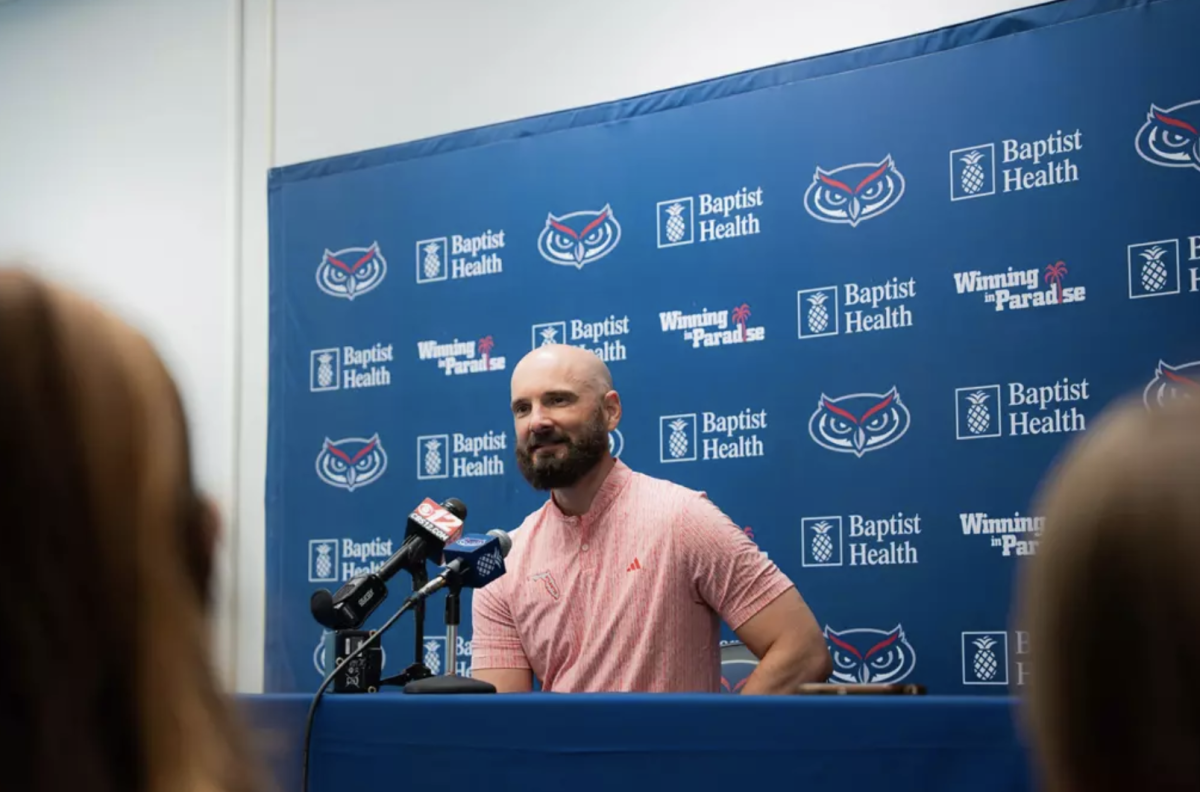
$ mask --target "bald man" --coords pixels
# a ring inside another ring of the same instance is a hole
[[[606,365],[590,351],[552,344],[524,356],[511,375],[511,404],[515,425],[517,463],[529,484],[551,496],[515,530],[505,576],[473,594],[472,676],[493,684],[499,692],[531,691],[534,674],[548,692],[717,692],[720,688],[719,634],[722,619],[760,660],[741,694],[787,694],[804,682],[825,682],[832,666],[821,630],[794,585],[705,494],[633,471],[609,454],[608,435],[621,421],[621,401]]]

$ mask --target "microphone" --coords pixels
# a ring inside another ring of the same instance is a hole
[[[402,545],[380,568],[378,572],[359,575],[351,579],[331,595],[325,588],[315,592],[310,601],[310,609],[315,620],[324,627],[334,630],[357,629],[389,595],[386,582],[403,570],[414,572],[421,571],[430,555],[442,549],[446,544],[455,542],[461,533],[467,510],[465,504],[455,498],[449,498],[440,505],[426,497],[407,518],[405,539]]]
[[[422,600],[448,585],[458,588],[482,588],[506,572],[504,561],[512,546],[512,540],[508,533],[500,529],[493,529],[485,535],[469,534],[446,546],[443,553],[444,568],[442,573],[413,593],[408,599],[414,603]]]

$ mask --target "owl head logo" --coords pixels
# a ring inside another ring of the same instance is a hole
[[[820,221],[855,226],[861,222],[877,217],[897,204],[904,193],[906,181],[888,154],[881,162],[848,165],[829,171],[817,167],[812,180],[804,195],[804,205],[809,214]]]
[[[902,626],[898,625],[890,631],[867,628],[852,629],[838,632],[827,626],[823,630],[831,656],[833,668],[829,681],[833,683],[850,684],[890,684],[898,682],[909,676],[915,667],[915,651],[907,640]]]
[[[811,436],[818,445],[835,452],[852,453],[859,457],[866,453],[888,446],[900,439],[908,430],[910,423],[910,413],[901,400],[896,388],[892,387],[886,394],[873,393],[853,394],[835,398],[821,394],[817,408],[810,417],[809,430]]]
[[[331,296],[351,300],[375,289],[385,278],[387,271],[387,263],[380,251],[378,243],[374,242],[369,248],[347,248],[334,252],[326,250],[316,272],[316,281],[321,290]]]
[[[1190,400],[1200,398],[1200,360],[1173,366],[1160,361],[1155,372],[1155,376],[1144,389],[1143,400],[1147,409],[1166,406],[1170,403],[1179,400]]]
[[[347,438],[335,441],[326,438],[316,460],[316,472],[320,479],[331,486],[353,491],[377,481],[386,470],[388,458],[377,433],[369,438]]]
[[[538,238],[538,249],[540,254],[551,263],[575,267],[580,270],[586,264],[599,260],[613,251],[621,239],[621,227],[612,211],[608,204],[598,211],[580,211],[560,216],[549,214]]]
[[[1138,131],[1135,140],[1136,151],[1145,160],[1156,165],[1167,167],[1200,169],[1200,99],[1163,110],[1152,104],[1145,121]]]

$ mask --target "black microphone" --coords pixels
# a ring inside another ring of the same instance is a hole
[[[429,556],[440,551],[448,543],[454,542],[461,533],[467,510],[465,504],[455,498],[449,498],[440,505],[427,497],[407,518],[406,537],[400,548],[374,573],[364,573],[349,580],[332,595],[324,588],[311,595],[310,608],[314,619],[324,627],[334,630],[356,629],[361,626],[376,608],[388,597],[386,582],[403,569],[410,572],[422,570]]]

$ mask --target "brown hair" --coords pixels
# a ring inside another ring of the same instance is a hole
[[[1018,619],[1029,629],[1031,670],[1026,710],[1047,791],[1178,790],[1200,788],[1200,403],[1194,398],[1149,411],[1139,400],[1122,401],[1106,411],[1049,474],[1037,509],[1045,518],[1042,540],[1018,590]]]
[[[7,644],[0,654],[0,728],[5,784],[13,789],[94,792],[249,792],[254,783],[239,726],[209,664],[207,602],[215,519],[193,484],[186,418],[175,383],[147,339],[94,303],[17,269],[0,270],[0,553],[6,562],[0,576],[0,633]]]

